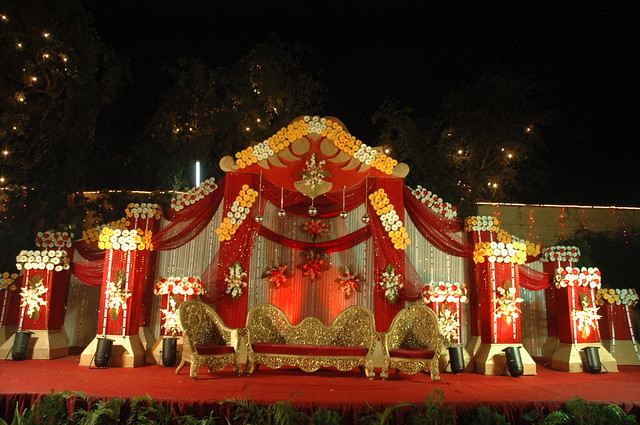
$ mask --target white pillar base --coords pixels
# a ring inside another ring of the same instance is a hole
[[[541,356],[544,358],[548,358],[548,359],[552,358],[555,351],[558,346],[559,342],[559,341],[558,337],[548,337],[545,341],[542,348]]]
[[[127,336],[117,335],[106,335],[106,338],[114,340],[108,367],[126,367],[131,368],[141,366],[145,364],[145,350],[139,335],[131,335]],[[102,335],[97,335],[80,355],[80,366],[89,366],[93,364],[93,358],[97,349],[98,338],[102,338]]]
[[[68,356],[69,349],[66,335],[60,330],[53,331],[51,330],[28,330],[33,333],[30,338],[28,350],[26,355],[26,359],[53,359]],[[14,335],[11,335],[0,347],[0,359],[4,359],[8,356],[14,341]]]
[[[633,365],[635,366],[640,365],[640,357],[637,355],[640,350],[640,343],[636,341],[635,348],[632,340],[625,340],[615,339],[615,347],[612,340],[602,340],[602,345],[615,359],[618,365]]]
[[[616,359],[605,349],[601,343],[579,343],[577,344],[559,343],[553,355],[551,363],[551,367],[557,370],[569,372],[583,372],[585,369],[583,360],[584,356],[583,349],[587,347],[599,347],[598,353],[603,367],[603,371],[614,372],[618,372]]]
[[[536,365],[533,359],[522,345],[513,343],[509,344],[481,344],[474,357],[475,368],[475,372],[486,375],[501,375],[509,373],[506,363],[507,363],[506,354],[502,351],[506,348],[515,346],[520,347],[520,354],[524,369],[523,375],[536,375]]]

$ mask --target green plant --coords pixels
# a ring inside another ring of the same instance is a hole
[[[131,402],[131,410],[127,422],[129,424],[142,424],[165,425],[172,424],[173,416],[169,408],[161,403],[154,400],[148,395],[134,398]]]
[[[258,405],[252,398],[246,399],[228,399],[222,402],[230,403],[235,409],[232,416],[231,424],[262,425],[289,425],[303,422],[304,416],[301,412],[297,411],[290,401],[279,401],[273,404],[267,405]]]
[[[444,403],[444,391],[440,388],[436,388],[433,392],[425,397],[422,409],[414,410],[409,416],[409,423],[412,425],[445,425],[454,423],[455,419],[455,415],[451,406],[446,406]]]
[[[98,400],[88,401],[86,409],[82,408],[76,410],[74,415],[77,425],[104,425],[117,424],[119,420],[125,400],[121,398],[115,398],[108,400]]]
[[[336,410],[320,408],[313,411],[312,415],[309,417],[308,421],[309,425],[342,425],[342,417]]]
[[[366,425],[384,425],[396,423],[401,423],[397,421],[394,422],[393,419],[397,417],[397,411],[402,408],[410,406],[414,406],[410,403],[399,403],[388,407],[381,411],[375,409],[371,406],[369,406],[369,413],[361,415],[360,419],[358,423]]]
[[[628,415],[618,406],[614,404],[604,405],[586,401],[580,398],[574,398],[566,403],[561,410],[555,411],[548,414],[540,413],[533,411],[528,412],[523,415],[523,422],[536,425],[630,425],[638,423],[635,415]]]
[[[480,406],[475,412],[471,412],[461,416],[461,423],[473,425],[508,425],[508,423],[505,416],[493,410],[487,406]]]

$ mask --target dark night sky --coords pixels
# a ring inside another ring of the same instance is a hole
[[[531,74],[543,88],[563,115],[546,133],[551,149],[546,158],[555,174],[553,188],[539,198],[522,200],[526,202],[572,203],[591,205],[640,206],[640,191],[635,186],[636,148],[640,85],[640,68],[637,63],[640,8],[638,1],[576,2],[557,1],[546,5],[539,2],[393,2],[389,1],[291,2],[295,7],[282,2],[218,1],[190,1],[168,2],[155,0],[115,1],[86,0],[85,4],[92,14],[99,35],[109,48],[131,60],[135,83],[131,98],[142,117],[151,113],[150,107],[166,86],[167,79],[161,71],[162,65],[182,56],[203,58],[212,66],[229,65],[273,32],[289,42],[300,42],[312,48],[314,55],[312,66],[321,69],[321,78],[329,90],[325,114],[342,119],[351,133],[366,141],[374,135],[370,117],[387,94],[418,110],[430,112],[439,104],[443,96],[464,82],[475,80],[487,70]]]

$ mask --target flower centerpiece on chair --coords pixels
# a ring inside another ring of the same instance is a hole
[[[241,296],[243,292],[243,288],[247,287],[247,283],[245,280],[247,277],[247,273],[242,267],[237,260],[229,269],[228,273],[225,275],[226,289],[225,293],[230,294],[233,300],[234,300]]]
[[[31,320],[37,321],[40,316],[40,307],[47,305],[47,301],[42,297],[49,289],[44,285],[42,276],[37,275],[32,278],[30,282],[21,289],[21,307],[27,307],[27,314]]]
[[[389,302],[394,303],[396,302],[399,296],[399,290],[403,288],[402,275],[397,273],[395,268],[392,264],[388,264],[385,270],[382,274],[382,279],[377,283],[385,290],[385,296]]]

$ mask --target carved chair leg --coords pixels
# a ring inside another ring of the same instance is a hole
[[[176,369],[175,372],[175,373],[177,376],[185,365],[186,364],[186,360],[183,358],[182,358],[180,363]]]
[[[190,375],[191,379],[198,379],[199,375],[199,366],[198,362],[196,362],[192,361],[190,368]]]

